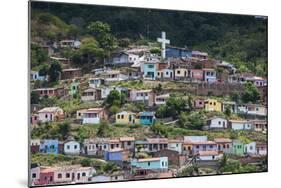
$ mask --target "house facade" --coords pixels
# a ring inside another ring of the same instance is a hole
[[[63,69],[61,75],[61,79],[64,80],[68,79],[72,79],[76,78],[81,77],[82,73],[81,74],[81,69],[79,68],[70,68],[68,69]]]
[[[190,77],[193,82],[198,82],[203,81],[204,77],[204,73],[202,69],[191,69],[190,72]]]
[[[140,112],[139,115],[139,123],[143,125],[149,125],[149,126],[154,124],[155,120],[155,113],[153,112]]]
[[[204,81],[209,83],[213,83],[217,81],[216,75],[216,71],[213,69],[203,69],[203,77]]]
[[[85,153],[88,155],[103,155],[105,151],[108,151],[109,149],[109,145],[110,139],[108,138],[95,138],[93,139],[85,139],[84,141],[84,145]]]
[[[257,154],[256,147],[256,142],[251,142],[249,143],[244,145],[244,153],[250,155],[256,155]]]
[[[139,124],[139,119],[138,119],[136,114],[135,113],[123,111],[124,112],[120,112],[115,115],[115,123],[120,124]]]
[[[87,89],[82,92],[81,99],[84,102],[92,102],[98,100],[102,99],[101,98],[101,91],[97,89],[93,88],[88,88],[90,89]]]
[[[88,82],[89,83],[89,87],[94,88],[99,88],[103,83],[104,85],[104,80],[101,78],[90,78]]]
[[[203,99],[195,99],[194,102],[194,108],[199,109],[204,109],[205,105],[203,104],[205,104],[205,100]]]
[[[257,155],[264,156],[268,155],[267,154],[267,143],[258,142],[257,144],[256,142],[256,149]]]
[[[40,171],[39,178],[35,181],[35,185],[43,186],[44,185],[54,184],[54,170],[56,169],[49,167],[40,167]]]
[[[234,140],[233,143],[233,149],[232,154],[240,156],[244,155],[244,145],[241,141],[237,140]]]
[[[164,149],[168,149],[168,139],[166,138],[147,138],[148,150],[150,152],[154,152]]]
[[[238,108],[238,113],[250,115],[255,116],[267,116],[267,107],[263,105],[257,104],[245,104],[243,105],[239,105]]]
[[[149,101],[152,90],[137,90],[133,89],[129,91],[129,100],[133,102],[147,102]]]
[[[217,144],[218,152],[229,154],[233,153],[232,152],[232,140],[228,138],[215,138],[214,141]]]
[[[183,140],[169,140],[168,143],[168,149],[171,150],[178,152],[181,156],[182,152],[183,146]]]
[[[174,75],[176,76],[174,76],[176,80],[181,80],[185,79],[189,76],[188,71],[187,69],[183,68],[176,68],[174,71]]]
[[[64,114],[63,110],[59,107],[48,107],[44,108],[38,111],[39,121],[44,123],[45,122],[56,121],[60,120],[64,118]]]
[[[66,93],[64,88],[40,88],[33,90],[33,91],[38,93],[40,97],[49,96],[47,97],[51,97],[58,96],[56,97],[64,96]]]
[[[31,139],[30,142],[30,152],[32,153],[36,153],[40,151],[40,147],[41,143],[40,139]]]
[[[58,154],[59,152],[59,141],[57,140],[42,140],[41,144],[40,145],[40,151],[41,153],[54,154]]]
[[[81,151],[81,147],[79,142],[72,140],[68,141],[67,140],[64,144],[64,154],[69,155],[79,155]]]
[[[252,122],[247,120],[229,120],[229,125],[231,129],[236,130],[251,130],[252,128]]]
[[[157,64],[155,62],[151,61],[147,62],[144,62],[143,65],[143,78],[149,80],[155,80],[157,77]]]
[[[129,152],[130,154],[129,150],[120,149],[116,148],[118,149],[114,149],[107,151],[105,151],[104,156],[104,160],[109,161],[114,161],[119,162],[128,161],[129,159]]]
[[[70,84],[69,93],[70,95],[74,95],[78,93],[79,85],[79,83],[77,82],[73,82]]]
[[[228,127],[228,123],[227,119],[219,117],[215,117],[211,118],[207,120],[207,124],[210,129],[226,129]]]
[[[221,112],[222,110],[222,103],[215,99],[208,99],[204,101],[204,109],[207,111],[214,111]]]
[[[267,132],[268,128],[267,120],[261,120],[255,119],[257,120],[252,120],[253,129],[258,132]]]
[[[36,81],[37,80],[41,81],[45,81],[48,80],[48,76],[46,76],[40,75],[39,71],[31,71],[31,80]]]
[[[83,124],[99,124],[102,119],[107,119],[107,115],[106,111],[102,108],[90,108],[83,112],[82,123]]]
[[[74,183],[72,182],[79,183],[84,183],[89,182],[89,180],[92,176],[92,174],[96,172],[95,171],[92,167],[83,167],[79,165],[73,165],[69,166],[57,167],[54,169],[54,182],[57,183]]]
[[[217,151],[199,151],[199,160],[202,161],[215,161],[221,159],[223,155],[221,154]]]
[[[168,157],[157,157],[155,158],[137,159],[132,159],[131,162],[131,166],[138,168],[145,169],[161,170],[164,171],[168,169]]]

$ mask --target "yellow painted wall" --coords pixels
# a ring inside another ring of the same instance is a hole
[[[119,113],[115,115],[116,123],[121,124],[133,124],[133,121],[134,119],[135,121],[134,125],[135,124],[138,124],[139,123],[139,119],[137,119],[135,114],[131,113],[125,114],[119,114]],[[131,122],[129,122],[129,118],[130,114],[132,118]]]
[[[188,70],[187,69],[179,68],[177,69],[175,69],[175,76],[178,77],[185,77],[185,75],[188,76]]]
[[[222,103],[214,99],[208,99],[207,101],[206,99],[204,106],[206,107],[204,107],[206,111],[214,111],[221,112],[222,110]]]

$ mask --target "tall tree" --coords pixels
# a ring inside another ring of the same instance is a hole
[[[102,59],[103,55],[104,55],[104,51],[100,46],[94,37],[83,38],[82,43],[80,49],[76,51],[73,55],[73,60],[74,62],[79,64],[88,63],[96,63],[98,59],[99,60]]]
[[[110,25],[106,23],[104,23],[100,21],[95,21],[97,22],[91,22],[88,26],[87,28],[90,34],[91,34],[95,37],[98,42],[100,46],[100,47],[104,49],[106,53],[107,56],[109,52],[110,52],[117,47],[117,39],[110,33],[111,31]]]
[[[260,98],[260,94],[258,90],[255,85],[250,82],[247,82],[245,85],[245,89],[243,93],[242,94],[242,100],[244,103],[253,102],[251,103],[256,103]]]
[[[58,61],[53,61],[50,66],[49,71],[48,69],[49,81],[52,82],[58,81],[60,75],[62,70],[61,66]]]

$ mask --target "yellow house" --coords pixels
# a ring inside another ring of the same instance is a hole
[[[188,70],[183,68],[179,68],[175,69],[175,78],[177,79],[184,78],[188,77]]]
[[[207,111],[214,111],[221,112],[222,110],[222,103],[218,101],[215,99],[207,99],[206,101],[205,99],[204,105],[204,109]]]
[[[185,142],[182,144],[183,148],[183,154],[186,155],[187,154],[188,155],[192,154],[192,143],[188,142]]]
[[[117,113],[115,119],[116,117],[116,123],[119,124],[137,124],[139,123],[139,119],[137,119],[137,115],[135,113],[123,111],[124,112],[121,112]]]

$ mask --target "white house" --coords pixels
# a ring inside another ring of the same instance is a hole
[[[218,153],[218,151],[199,151],[199,160],[204,161],[208,161],[217,160],[221,159],[223,155]]]
[[[37,183],[40,178],[40,167],[38,166],[34,167],[33,166],[30,170],[30,175],[31,185],[33,185],[33,186]]]
[[[111,179],[111,177],[107,175],[96,175],[98,176],[94,176],[91,178],[91,182],[109,182]]]
[[[267,107],[263,105],[257,104],[246,104],[238,106],[238,113],[247,114],[257,116],[266,116],[267,114]]]
[[[256,143],[256,145],[257,155],[266,156],[267,154],[267,143]]]
[[[168,149],[170,150],[177,151],[181,156],[182,152],[182,145],[183,141],[181,140],[169,140],[168,143]]]
[[[267,86],[267,80],[261,77],[254,76],[252,77],[246,78],[246,81],[252,82],[255,86],[259,87],[260,86]]]
[[[90,78],[88,82],[89,83],[89,87],[93,88],[97,88],[101,86],[104,82],[105,81],[101,78]]]
[[[90,108],[83,112],[82,119],[82,123],[85,124],[99,124],[102,119],[107,119],[107,115],[104,109],[102,108]]]
[[[191,142],[189,143],[198,142],[207,142],[208,141],[208,137],[206,136],[184,136],[184,142]]]
[[[70,165],[72,166],[67,166],[55,167],[54,172],[54,183],[71,183],[73,182],[78,183],[82,183],[89,182],[89,180],[92,176],[92,174],[96,173],[96,170],[94,168],[90,167],[83,167],[79,165]]]
[[[63,48],[69,48],[67,47],[76,48],[80,48],[81,44],[81,42],[77,40],[63,40],[61,41],[60,42],[60,47]]]
[[[55,121],[60,119],[63,118],[64,114],[63,110],[59,107],[48,107],[44,108],[39,111],[38,112],[39,117],[39,121],[45,123],[43,122]]]
[[[33,81],[37,80],[42,81],[48,80],[48,76],[43,76],[39,74],[39,71],[31,71],[31,80],[35,80]]]
[[[109,58],[105,60],[105,64],[115,65],[126,64],[131,64],[138,63],[139,61],[139,56],[135,54],[131,53],[123,52],[114,52],[116,53],[112,53],[110,58]]]
[[[67,155],[79,155],[81,150],[80,143],[76,141],[72,140],[68,141],[67,140],[64,144],[64,153]]]
[[[100,99],[101,95],[101,94],[100,90],[93,88],[89,88],[87,89],[82,92],[81,99],[84,102],[92,102]]]
[[[223,118],[219,117],[214,117],[209,119],[208,119],[207,123],[210,129],[226,129],[227,127],[227,120]]]
[[[229,124],[231,128],[231,129],[236,130],[251,130],[252,128],[252,123],[251,121],[243,120],[229,120]]]
[[[104,87],[102,88],[101,89],[101,98],[103,99],[107,98],[107,97],[110,93],[111,91],[116,90],[120,92],[121,94],[122,91],[126,91],[128,89],[121,87]]]
[[[165,102],[169,99],[170,95],[168,94],[162,94],[164,95],[159,95],[155,96],[155,102],[154,100],[155,104],[156,105],[163,105],[167,103]]]
[[[152,90],[140,90],[132,89],[131,91],[130,89],[129,96],[130,94],[129,99],[131,101],[148,101],[149,99],[150,93],[151,95]]]
[[[109,147],[110,139],[108,138],[95,138],[93,139],[86,139],[84,140],[84,144],[85,150],[87,155],[98,155],[99,151],[100,153],[106,151],[110,150],[109,149]]]
[[[252,143],[245,144],[244,147],[244,153],[247,154],[252,155],[256,155],[257,154],[256,147],[256,142],[250,142]]]

